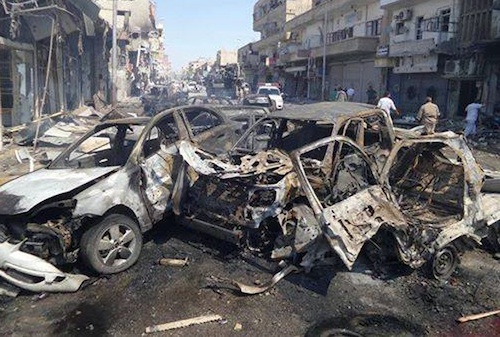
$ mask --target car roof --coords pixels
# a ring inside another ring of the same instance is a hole
[[[135,125],[144,125],[148,123],[151,119],[151,117],[132,117],[128,118],[124,118],[111,120],[104,121],[97,125],[99,126],[108,125],[128,125],[126,124]]]
[[[216,106],[211,106],[215,109],[220,111],[226,115],[230,117],[234,117],[240,115],[254,115],[265,116],[269,114],[269,112],[266,107],[257,106],[249,105],[218,105]]]
[[[362,113],[381,111],[373,105],[351,102],[319,102],[300,105],[288,105],[282,110],[273,112],[271,116],[286,119],[291,119],[309,121],[320,121],[335,122],[341,117],[352,117]]]

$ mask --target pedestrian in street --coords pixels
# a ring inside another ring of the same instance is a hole
[[[340,102],[346,102],[348,99],[347,95],[343,88],[341,87],[339,87],[337,91],[337,101]]]
[[[475,102],[470,103],[465,109],[466,115],[465,122],[466,124],[464,133],[466,137],[470,136],[471,135],[475,135],[477,131],[476,128],[476,124],[479,114],[479,110],[484,106],[480,103],[475,101]]]
[[[390,120],[391,116],[391,112],[393,112],[397,115],[399,115],[399,112],[396,107],[393,100],[392,101],[391,95],[389,91],[386,91],[383,97],[379,99],[378,104],[377,102],[377,107],[387,113],[387,114]]]
[[[370,104],[376,104],[375,102],[377,97],[377,93],[373,88],[370,84],[366,92],[367,98],[368,98],[367,103]]]
[[[348,100],[348,101],[352,102],[354,98],[355,92],[355,91],[352,87],[352,86],[348,88],[346,92]]]
[[[426,101],[420,108],[417,115],[417,121],[424,126],[424,134],[429,135],[434,134],[436,125],[437,124],[440,113],[439,109],[437,105],[433,103],[432,97],[426,97]]]

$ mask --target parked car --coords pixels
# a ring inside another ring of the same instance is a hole
[[[47,167],[25,175],[0,186],[0,277],[25,289],[36,291],[72,291],[78,289],[83,279],[62,272],[53,266],[74,262],[80,257],[90,268],[99,273],[108,274],[123,271],[135,263],[141,251],[143,233],[149,229],[175,206],[175,190],[183,165],[176,146],[177,141],[184,140],[213,153],[226,153],[234,142],[236,127],[226,116],[208,107],[196,107],[186,106],[165,111],[152,118],[136,118],[108,121],[98,125],[64,151]]]
[[[284,105],[283,96],[280,89],[277,84],[271,83],[260,83],[257,89],[256,94],[261,95],[268,95],[273,102],[276,109],[278,110],[282,110]]]

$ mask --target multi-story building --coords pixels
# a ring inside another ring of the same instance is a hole
[[[467,104],[476,100],[482,101],[485,105],[485,113],[500,112],[500,0],[486,0],[480,1],[470,0],[461,0],[458,29],[458,51],[444,66],[444,76],[449,79],[450,94],[449,107],[451,113],[461,116],[465,114],[464,109]]]
[[[444,75],[445,65],[452,55],[456,52],[458,28],[457,24],[459,17],[459,2],[450,0],[419,1],[415,0],[381,0],[380,5],[385,11],[385,26],[384,35],[378,50],[379,59],[377,64],[387,76],[387,88],[391,93],[399,109],[404,113],[415,113],[428,95],[441,107],[442,115],[448,115],[449,91],[449,81]]]
[[[324,0],[314,2],[312,9],[286,23],[285,28],[289,37],[282,60],[286,62],[285,71],[286,75],[285,92],[295,96],[303,96],[317,99],[328,98],[335,88],[341,87],[345,88],[352,87],[356,92],[355,101],[367,101],[366,91],[370,86],[377,90],[382,86],[382,78],[379,71],[374,66],[374,61],[380,34],[383,13],[379,7],[379,2],[374,0],[352,0],[332,1]]]
[[[102,64],[106,64],[104,43],[105,39],[104,24],[98,17],[99,7],[90,1],[78,1],[70,0],[56,3],[47,0],[29,1],[12,1],[0,0],[0,7],[0,89],[3,126],[14,126],[32,121],[44,115],[71,110],[91,100],[98,87],[101,78],[107,74],[100,72]]]
[[[355,88],[355,101],[367,101],[367,90],[370,85],[380,94],[386,90],[390,91],[402,112],[411,114],[416,112],[427,96],[432,96],[439,106],[444,116],[462,116],[466,105],[475,99],[485,102],[487,114],[500,109],[500,0],[494,0],[332,0],[317,0],[301,3],[302,7],[292,15],[288,8],[294,1],[269,1],[259,0],[254,7],[254,30],[261,32],[261,40],[242,47],[239,51],[239,61],[246,73],[260,80],[280,80],[287,95],[327,100],[332,89],[340,86]]]
[[[156,22],[154,1],[149,0],[117,0],[117,20],[116,25],[118,45],[118,61],[116,78],[117,96],[118,102],[129,96],[138,96],[143,93],[153,78],[157,73],[156,65],[160,63],[163,56],[163,41],[162,30],[157,27]],[[101,7],[100,16],[108,25],[113,26],[113,1],[103,0],[93,0]]]
[[[279,81],[281,73],[280,69],[283,65],[279,60],[283,42],[287,40],[287,34],[285,30],[285,23],[297,16],[305,12],[311,8],[313,0],[258,0],[254,6],[253,21],[253,30],[260,33],[260,40],[256,42],[243,47],[238,51],[239,63],[241,64],[246,76],[246,81],[255,87],[258,82],[269,81]]]

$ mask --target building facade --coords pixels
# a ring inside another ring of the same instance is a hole
[[[333,90],[338,87],[353,87],[356,92],[354,100],[364,102],[368,100],[367,91],[370,86],[381,95],[385,90],[390,90],[401,112],[411,114],[415,113],[427,96],[431,96],[441,108],[443,115],[448,117],[463,116],[465,105],[475,100],[482,100],[486,105],[487,114],[500,110],[500,0],[436,0],[432,1],[402,0],[315,0],[303,6],[295,15],[285,16],[280,6],[288,5],[288,1],[273,2],[273,7],[264,7],[269,1],[257,1],[254,12],[254,30],[261,32],[261,40],[243,47],[239,51],[239,61],[246,73],[260,80],[282,80],[284,90],[289,96],[316,99],[331,99]]]
[[[280,55],[283,53],[288,34],[285,29],[285,23],[309,10],[312,6],[313,0],[258,0],[254,6],[253,21],[253,30],[260,33],[260,40],[254,43],[249,44],[243,47],[238,50],[238,61],[245,75],[245,80],[255,89],[258,82],[283,82],[284,80],[282,68],[285,66],[280,60]]]
[[[380,68],[386,76],[387,88],[391,93],[397,105],[403,113],[415,113],[428,95],[441,107],[442,116],[450,115],[449,103],[451,98],[449,82],[445,75],[445,66],[457,49],[458,23],[460,10],[458,1],[442,0],[427,1],[389,0],[383,0],[380,7],[385,10],[386,24],[385,35],[378,50]]]

